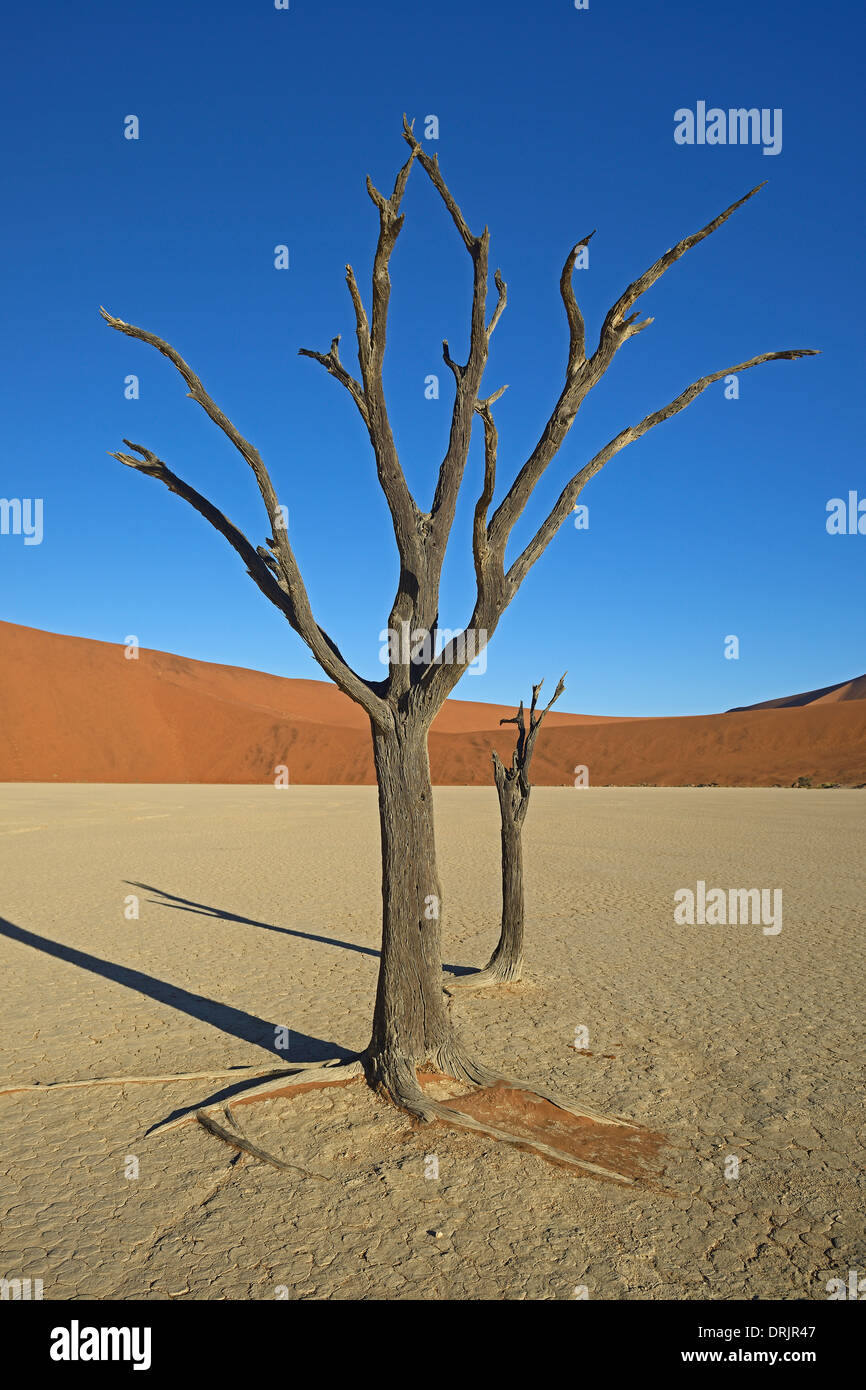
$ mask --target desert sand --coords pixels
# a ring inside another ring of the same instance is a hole
[[[536,789],[526,826],[529,984],[453,999],[453,1012],[473,1051],[494,1065],[663,1135],[656,1168],[630,1189],[563,1170],[520,1150],[437,1125],[418,1128],[358,1083],[237,1108],[248,1136],[306,1171],[285,1173],[237,1155],[194,1123],[150,1139],[150,1127],[231,1084],[223,1079],[0,1094],[2,1275],[43,1279],[44,1298],[247,1299],[571,1299],[584,1289],[591,1299],[826,1299],[826,1281],[865,1268],[862,1113],[864,899],[862,791]],[[290,1029],[289,1062],[329,1058],[367,1043],[378,957],[378,825],[371,787],[71,786],[24,784],[0,789],[3,1092],[29,1084],[269,1065],[279,1025]],[[498,811],[493,788],[437,788],[436,795],[446,963],[459,967],[483,965],[498,932]],[[696,884],[782,888],[784,929],[771,937],[758,926],[674,926],[673,893]],[[586,1049],[573,1048],[577,1027],[590,1030]],[[139,917],[127,917],[130,893],[139,896]]]
[[[368,722],[361,709],[328,682],[292,679],[141,649],[136,660],[124,659],[124,647],[0,622],[0,782],[271,783],[277,767],[286,767],[292,784],[373,785],[374,774]],[[703,716],[629,719],[550,711],[533,761],[533,780],[537,785],[573,786],[576,768],[587,768],[590,785],[651,785],[790,786],[802,776],[820,784],[866,784],[866,677],[831,688],[769,701],[768,706]],[[464,700],[447,701],[430,735],[431,768],[434,784],[486,786],[491,782],[491,748],[509,759],[515,730],[498,726],[515,708]],[[559,672],[550,672],[546,691],[551,694]],[[460,691],[471,695],[472,679],[466,676]],[[529,697],[529,685],[514,698]]]

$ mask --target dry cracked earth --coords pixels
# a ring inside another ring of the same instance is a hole
[[[863,1211],[863,792],[699,789],[536,789],[526,824],[529,984],[456,996],[451,1008],[472,1051],[492,1065],[666,1136],[654,1168],[630,1187],[576,1175],[525,1151],[438,1124],[418,1128],[357,1082],[236,1108],[247,1137],[297,1167],[283,1172],[234,1151],[193,1122],[159,1137],[147,1132],[171,1114],[230,1088],[233,1077],[20,1091],[17,1086],[309,1062],[358,1050],[367,1040],[377,966],[379,887],[374,788],[10,785],[0,789],[2,1072],[0,1103],[0,1277],[42,1279],[44,1299],[826,1299],[828,1280],[866,1269]],[[493,788],[436,790],[446,963],[459,967],[483,965],[497,936],[498,812]],[[783,889],[783,929],[674,925],[672,895],[695,884]],[[575,1050],[576,1029],[588,1029],[587,1047]]]

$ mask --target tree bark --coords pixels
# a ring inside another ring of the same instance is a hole
[[[421,1092],[415,1075],[417,1066],[430,1062],[436,1069],[457,1076],[468,1075],[450,1018],[442,983],[441,922],[441,889],[437,869],[426,721],[397,718],[395,730],[384,731],[372,724],[374,758],[378,787],[382,864],[382,949],[371,1039],[363,1059],[370,1082],[407,1108],[421,1112]]]
[[[525,910],[523,863],[522,828],[528,805],[530,790],[528,785],[524,788],[519,779],[508,779],[504,766],[500,763],[495,770],[501,815],[501,855],[502,909],[500,939],[483,972],[497,982],[519,981],[522,977],[524,958],[523,954]]]

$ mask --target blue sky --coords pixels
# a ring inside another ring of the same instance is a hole
[[[826,534],[826,501],[866,487],[863,462],[862,235],[861,5],[735,0],[725,6],[597,0],[580,13],[569,0],[356,4],[348,0],[190,4],[45,4],[5,17],[4,129],[4,442],[0,496],[44,499],[43,543],[0,535],[0,618],[120,644],[131,633],[145,646],[296,677],[321,675],[300,641],[249,580],[233,551],[175,496],[106,456],[125,436],[149,446],[260,541],[268,531],[251,473],[156,352],[105,327],[98,306],[171,340],[270,466],[317,616],[361,672],[379,678],[378,649],[397,575],[394,546],[366,435],[348,395],[297,348],[325,349],[337,332],[350,360],[353,322],[342,269],[349,260],[366,290],[377,222],[363,175],[389,191],[404,154],[400,115],[439,117],[439,162],[474,231],[488,222],[510,300],[493,342],[486,389],[510,383],[497,408],[500,481],[509,480],[531,449],[561,386],[567,337],[557,278],[570,245],[596,226],[589,267],[574,276],[592,347],[608,304],[662,252],[764,178],[769,185],[716,234],[672,268],[640,304],[656,323],[624,347],[581,413],[514,537],[516,554],[572,474],[607,440],[704,374],[770,349],[817,346],[823,356],[745,373],[735,402],[718,387],[619,455],[585,490],[589,530],[565,526],[528,578],[490,645],[486,674],[463,678],[458,697],[514,702],[534,680],[570,670],[564,708],[611,714],[702,713],[839,681],[864,671],[863,537]],[[465,353],[470,263],[443,208],[417,166],[405,199],[406,222],[394,256],[387,390],[405,470],[421,506],[428,507],[448,427],[451,383],[438,344]],[[674,143],[674,110],[707,106],[783,109],[783,150]],[[473,606],[469,523],[482,465],[477,432],[443,588],[442,625],[462,627]],[[427,374],[440,375],[440,400],[424,399]],[[274,269],[275,245],[289,245],[290,269]],[[126,115],[139,116],[140,139],[123,139]],[[140,399],[123,398],[127,374],[140,377]],[[740,637],[740,660],[723,658],[728,634]]]

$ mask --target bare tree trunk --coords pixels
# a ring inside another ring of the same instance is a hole
[[[524,921],[525,917],[522,832],[531,793],[529,770],[539,729],[544,718],[565,688],[563,674],[551,699],[543,710],[537,711],[538,696],[543,681],[533,686],[528,729],[525,722],[523,701],[514,718],[500,720],[500,724],[515,723],[519,731],[510,768],[504,765],[494,749],[492,756],[501,817],[501,853],[502,907],[500,939],[488,963],[482,970],[448,980],[448,989],[481,987],[487,985],[520,981],[523,974]]]
[[[415,1068],[426,1062],[449,1074],[470,1077],[451,1023],[442,983],[441,926],[441,891],[436,862],[432,794],[427,745],[427,724],[419,720],[398,719],[396,729],[385,732],[372,725],[381,832],[383,921],[381,958],[371,1040],[364,1057],[369,1081],[411,1110],[423,1109]]]
[[[531,788],[508,778],[504,767],[500,762],[495,769],[501,816],[501,855],[502,907],[500,939],[483,973],[490,978],[490,983],[516,981],[522,978],[524,958],[523,952],[525,911],[524,902],[522,827],[526,814]]]

